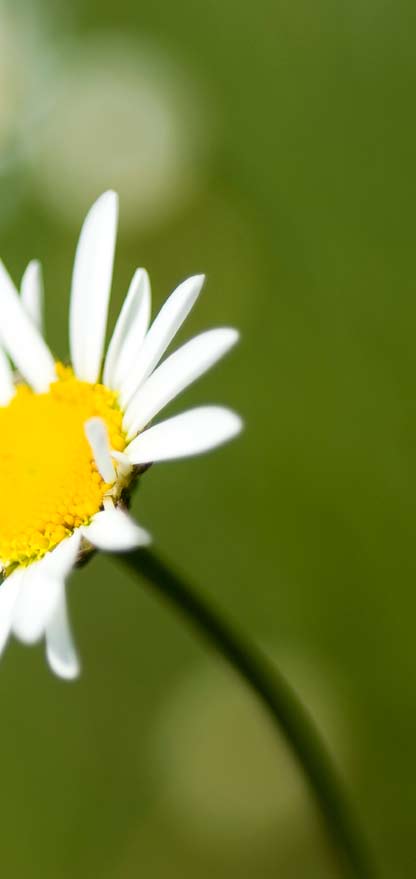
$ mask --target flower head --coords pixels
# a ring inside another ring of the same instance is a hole
[[[155,416],[177,395],[221,358],[237,341],[238,335],[234,329],[222,328],[203,332],[159,363],[202,290],[203,276],[190,277],[173,292],[150,327],[151,298],[149,278],[143,268],[135,272],[105,356],[104,347],[117,225],[117,196],[108,191],[94,204],[86,218],[77,247],[72,282],[70,313],[70,366],[55,360],[42,336],[42,280],[38,262],[30,263],[23,277],[20,296],[1,262],[0,271],[0,481],[2,488],[0,523],[0,652],[12,632],[25,643],[33,643],[45,635],[49,662],[55,673],[68,678],[78,675],[79,663],[68,624],[64,582],[82,554],[95,547],[107,551],[125,551],[149,542],[149,535],[127,513],[129,492],[140,472],[151,462],[199,454],[237,435],[242,423],[236,414],[219,406],[199,407],[149,427]]]

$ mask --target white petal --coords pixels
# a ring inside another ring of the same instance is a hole
[[[36,260],[32,260],[28,265],[23,276],[21,284],[21,296],[23,305],[26,311],[36,328],[43,334],[43,301],[44,297],[42,271],[40,263]]]
[[[60,594],[60,584],[59,580],[48,575],[42,568],[39,563],[34,563],[24,571],[22,585],[13,616],[13,631],[17,638],[28,644],[36,642],[43,634],[47,624],[54,610]]]
[[[12,628],[14,611],[19,595],[22,582],[22,570],[17,570],[6,578],[0,586],[0,655],[6,644]]]
[[[45,555],[43,559],[31,565],[23,571],[23,578],[19,598],[15,609],[13,623],[13,630],[17,637],[26,643],[33,643],[41,637],[45,630],[60,598],[65,580],[75,563],[80,543],[81,536],[79,530],[70,537],[64,540],[53,550]]]
[[[61,592],[53,613],[49,621],[46,631],[46,643],[47,657],[52,670],[59,676],[66,679],[74,679],[79,675],[80,669],[80,665],[70,629],[66,602],[65,587],[61,583]]]
[[[110,552],[127,551],[138,546],[148,545],[151,539],[148,533],[134,522],[132,518],[125,512],[119,509],[99,511],[94,517],[90,525],[82,529],[83,534],[88,541],[101,550]]]
[[[229,328],[221,328],[205,332],[191,340],[174,353],[162,363],[140,388],[129,405],[125,415],[124,423],[130,439],[144,428],[152,419],[161,410],[190,384],[216,363],[238,340],[238,334],[236,330]]]
[[[84,222],[76,252],[72,282],[70,312],[70,346],[72,363],[76,374],[80,379],[93,383],[99,378],[105,337],[108,307],[111,286],[118,215],[118,199],[114,192],[110,191],[103,194],[91,208]]]
[[[25,310],[18,294],[2,262],[0,260],[0,340],[9,355],[22,375],[35,391],[41,392],[47,390],[51,382],[56,380],[54,360],[45,342]]]
[[[116,473],[111,458],[107,427],[104,421],[98,417],[94,417],[87,420],[84,427],[86,436],[93,452],[97,468],[103,479],[107,483],[112,484],[116,478]]]
[[[137,269],[134,275],[112,336],[105,361],[103,380],[105,385],[112,388],[119,389],[122,383],[130,373],[137,359],[139,351],[148,328],[150,319],[151,301],[150,281],[147,272],[143,269]]]
[[[194,409],[167,420],[146,430],[133,440],[126,450],[131,463],[135,465],[201,454],[229,440],[240,432],[242,428],[242,420],[233,412],[223,407],[207,406]]]
[[[198,275],[189,278],[177,287],[163,306],[147,334],[139,354],[121,390],[121,403],[124,408],[139,387],[150,374],[156,366],[189,313],[201,291],[205,279],[205,275]]]
[[[43,566],[51,576],[56,576],[61,580],[65,580],[71,572],[76,562],[81,540],[81,534],[78,528],[71,536],[63,540],[51,551],[46,554],[39,564]]]
[[[9,362],[2,348],[0,348],[0,406],[6,406],[10,401],[14,395],[15,391],[13,380],[13,373]]]

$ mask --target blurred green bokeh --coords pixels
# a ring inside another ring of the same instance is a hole
[[[61,358],[67,356],[67,305],[73,253],[81,221],[93,197],[113,185],[121,190],[121,219],[111,316],[113,321],[135,266],[145,265],[151,275],[156,306],[189,273],[206,271],[207,288],[181,337],[215,324],[234,324],[243,331],[240,348],[171,409],[206,401],[228,403],[243,414],[247,427],[242,439],[206,458],[156,466],[145,476],[134,503],[136,516],[153,533],[156,546],[268,647],[298,688],[323,729],[378,856],[381,877],[413,877],[416,800],[416,731],[415,554],[416,438],[415,155],[416,18],[411,2],[300,0],[243,4],[235,0],[138,4],[128,0],[77,0],[69,5],[40,2],[0,4],[0,253],[17,281],[30,257],[40,257],[45,270],[48,339]],[[233,678],[173,616],[112,563],[101,556],[74,576],[69,590],[72,620],[83,663],[82,679],[71,686],[51,677],[42,650],[10,645],[0,669],[2,781],[0,809],[2,871],[6,877],[145,879],[273,879],[325,879],[337,876],[307,794],[283,744],[274,750],[265,718]]]

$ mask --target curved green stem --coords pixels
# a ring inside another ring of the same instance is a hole
[[[251,687],[265,706],[279,730],[283,732],[308,781],[330,836],[337,850],[346,875],[360,879],[373,879],[375,872],[366,845],[351,809],[341,782],[317,730],[308,713],[282,675],[255,646],[203,598],[151,551],[142,549],[113,557],[136,575],[144,576],[160,594],[179,610],[192,626],[212,644]]]

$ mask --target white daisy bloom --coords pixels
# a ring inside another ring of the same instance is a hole
[[[197,299],[203,284],[203,276],[190,277],[173,292],[150,327],[151,299],[149,277],[143,268],[135,272],[105,357],[104,348],[116,236],[118,205],[116,193],[107,192],[91,207],[83,226],[75,256],[70,307],[70,367],[56,361],[42,336],[43,287],[39,263],[30,263],[23,277],[20,295],[0,262],[0,478],[3,500],[0,511],[0,653],[12,632],[25,643],[33,643],[45,636],[48,662],[59,676],[72,679],[79,673],[79,662],[69,627],[64,582],[83,554],[94,548],[110,552],[126,551],[150,542],[149,534],[131,518],[127,510],[129,492],[139,473],[152,462],[200,454],[234,437],[241,429],[241,419],[234,413],[220,406],[203,406],[148,427],[157,414],[192,382],[217,362],[238,340],[237,332],[229,327],[205,331],[159,363]]]

